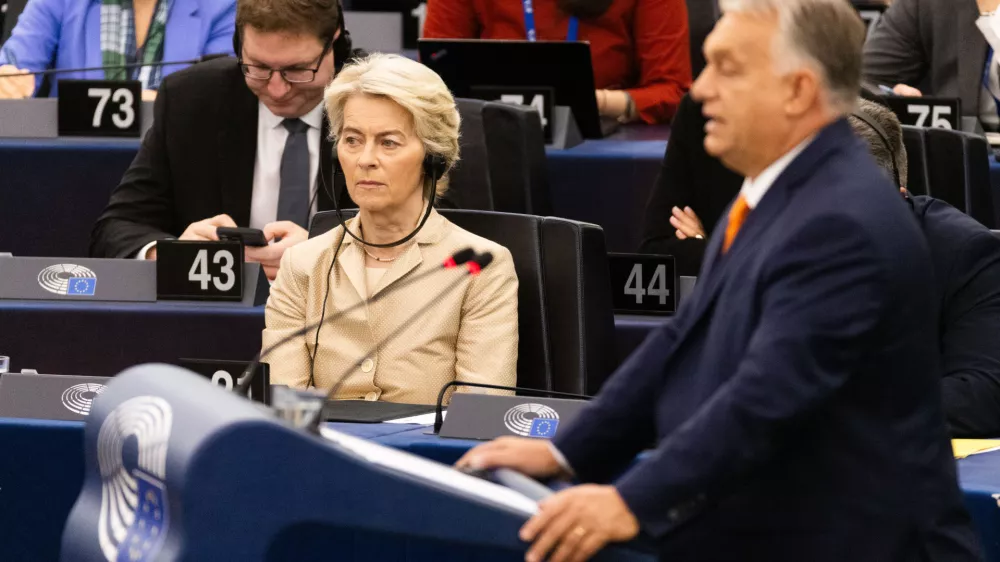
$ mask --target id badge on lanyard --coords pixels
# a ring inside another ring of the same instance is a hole
[[[537,40],[536,28],[533,7],[533,0],[522,0],[524,13],[525,25],[527,33],[527,40],[532,42]],[[578,35],[578,20],[575,16],[571,16],[569,20],[569,24],[566,41],[577,41]]]

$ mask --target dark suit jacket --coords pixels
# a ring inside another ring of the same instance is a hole
[[[842,119],[823,130],[778,179],[749,216],[727,255],[720,255],[723,225],[716,228],[698,284],[673,321],[655,332],[612,377],[576,420],[556,437],[555,444],[584,481],[607,481],[626,467],[649,442],[658,442],[656,449],[617,480],[617,488],[646,531],[660,539],[663,560],[809,562],[977,561],[976,540],[963,507],[940,400],[935,303],[929,251],[910,211]]]
[[[168,76],[161,85],[154,108],[155,122],[145,136],[136,158],[112,193],[109,204],[98,220],[91,235],[90,254],[95,257],[131,258],[138,250],[151,241],[179,236],[192,223],[223,213],[229,214],[239,226],[249,226],[253,178],[257,144],[258,98],[249,90],[234,57],[205,62]],[[328,189],[333,189],[332,168],[333,148],[324,129],[320,149],[322,176]],[[320,210],[332,209],[332,202],[321,184],[317,197],[317,205]],[[337,188],[342,208],[354,206],[341,186]]]
[[[963,115],[978,117],[982,78],[985,66],[988,44],[975,23],[980,15],[976,0],[894,0],[865,44],[863,62],[863,74],[868,80],[892,87],[899,83],[921,88],[925,95],[961,98]]]
[[[946,414],[954,437],[1000,437],[1000,317],[1000,239],[972,218],[942,201],[927,197],[912,197],[913,208],[930,246],[942,309],[940,319],[943,385],[942,390]]]
[[[701,112],[702,105],[692,100],[689,94],[682,99],[671,127],[670,137],[657,181],[652,190],[647,204],[642,230],[642,242],[638,251],[645,253],[671,255],[675,257],[679,275],[698,275],[707,241],[694,239],[678,240],[675,235],[675,229],[669,222],[673,207],[690,206],[700,218],[707,233],[712,231],[728,206],[738,193],[743,182],[743,177],[727,169],[716,159],[708,155],[703,147],[705,119]]]

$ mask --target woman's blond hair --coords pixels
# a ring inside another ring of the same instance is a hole
[[[376,96],[391,100],[406,110],[412,116],[415,133],[424,146],[427,155],[438,155],[446,164],[446,172],[437,183],[437,196],[442,195],[447,190],[448,180],[447,173],[459,159],[459,134],[460,116],[453,96],[438,74],[420,63],[398,55],[374,53],[344,67],[325,91],[325,106],[331,126],[331,135],[335,143],[343,129],[344,119],[344,108],[348,99],[357,94]],[[425,190],[425,197],[429,196],[429,181]]]

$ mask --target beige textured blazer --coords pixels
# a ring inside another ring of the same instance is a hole
[[[335,398],[433,404],[442,385],[453,380],[515,385],[518,342],[518,282],[510,252],[503,246],[463,230],[434,211],[408,248],[395,260],[372,291],[367,286],[363,246],[346,236],[332,272],[326,317],[438,265],[455,252],[466,247],[492,252],[495,260],[476,277],[465,277],[461,284],[442,298],[435,297],[446,285],[463,276],[457,271],[440,272],[322,327],[315,367],[315,384],[318,389],[329,389],[344,371],[433,298],[437,305],[393,340],[371,354],[348,377]],[[266,306],[266,327],[262,334],[264,349],[295,331],[319,321],[324,297],[325,279],[337,241],[345,234],[340,227],[286,250]],[[306,388],[315,330],[272,351],[262,358],[270,364],[272,383]],[[352,233],[358,234],[358,218],[346,222]]]

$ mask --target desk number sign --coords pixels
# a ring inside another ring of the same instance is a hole
[[[142,102],[140,81],[64,80],[60,80],[58,94],[58,135],[65,136],[139,137],[141,129],[140,122]]]
[[[546,144],[552,144],[552,132],[551,121],[553,113],[554,99],[553,88],[549,87],[486,86],[478,86],[471,88],[472,98],[490,101],[494,101],[531,107],[539,113],[543,129]]]
[[[165,240],[157,243],[156,275],[158,300],[195,300],[240,301],[243,293],[243,245],[237,241],[204,242],[194,241]]]
[[[887,96],[883,98],[886,105],[895,113],[902,124],[912,126],[924,128],[936,128],[961,130],[961,116],[960,99],[954,98],[919,97]]]
[[[613,295],[613,308],[616,313],[665,315],[674,314],[677,306],[677,280],[674,257],[668,256],[608,253]]]

